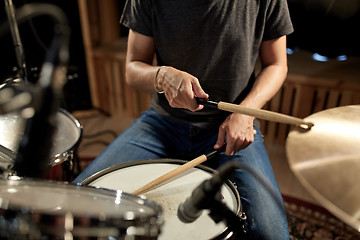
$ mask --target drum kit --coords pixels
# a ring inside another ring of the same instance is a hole
[[[238,239],[244,235],[244,229],[235,229],[245,224],[246,216],[242,209],[240,196],[234,184],[228,180],[235,169],[242,166],[226,165],[216,171],[200,164],[219,152],[197,158],[189,162],[171,159],[142,160],[117,165],[99,172],[78,185],[46,178],[48,171],[72,162],[82,134],[82,128],[78,121],[68,112],[58,107],[58,95],[64,84],[63,71],[66,61],[67,32],[66,27],[59,31],[54,41],[55,50],[48,55],[59,59],[44,62],[38,85],[30,86],[31,91],[22,91],[18,94],[7,94],[8,88],[0,88],[0,168],[2,172],[0,179],[0,239],[165,239]],[[359,179],[360,106],[349,106],[330,109],[302,119],[268,111],[243,108],[234,104],[197,99],[201,104],[224,111],[243,113],[262,119],[296,125],[288,136],[286,147],[290,165],[295,174],[313,196],[331,212],[349,225],[360,231],[360,195],[356,188],[356,184]],[[17,11],[21,17],[13,20],[14,13],[11,0],[5,0],[9,16],[10,29],[15,33],[17,22],[40,14],[53,14],[56,21],[60,24],[66,24],[61,10],[49,4],[27,4]],[[156,180],[158,176],[168,176],[144,191],[144,187]],[[61,67],[53,67],[56,63]]]

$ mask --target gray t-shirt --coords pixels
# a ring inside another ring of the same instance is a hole
[[[260,47],[262,41],[273,39],[290,34],[293,30],[286,0],[139,0],[127,0],[120,22],[125,26],[141,34],[154,37],[157,65],[171,66],[191,74],[198,78],[202,87],[211,100],[236,103],[240,103],[252,88],[254,81],[254,70]],[[200,111],[194,112],[184,109],[179,109],[170,107],[164,95],[155,93],[150,105],[160,114],[201,127],[207,128],[218,127],[230,113],[206,107]]]

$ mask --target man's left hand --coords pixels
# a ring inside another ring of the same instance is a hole
[[[236,113],[233,113],[226,118],[224,122],[220,125],[219,130],[218,138],[214,148],[217,149],[221,148],[224,144],[225,140],[227,145],[226,147],[225,154],[231,156],[235,153],[249,146],[254,140],[254,134],[253,123],[254,117]]]

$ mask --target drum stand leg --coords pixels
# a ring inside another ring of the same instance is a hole
[[[64,172],[65,176],[63,176],[63,179],[65,179],[65,181],[71,182],[73,179],[74,163],[73,164],[72,159],[67,160],[64,164]]]
[[[73,182],[71,181],[74,180],[76,176],[81,170],[80,166],[79,157],[77,153],[76,152],[72,152],[70,157],[68,157],[67,161],[64,162],[64,168],[63,166],[64,172],[64,174],[63,179],[64,179],[69,182]]]

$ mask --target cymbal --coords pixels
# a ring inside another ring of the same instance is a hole
[[[315,124],[311,129],[307,130],[297,127],[290,131],[286,141],[286,150],[290,167],[298,179],[315,199],[324,207],[345,223],[360,231],[360,189],[358,184],[360,183],[360,105],[347,106],[329,109],[316,113],[306,118],[306,120]]]

